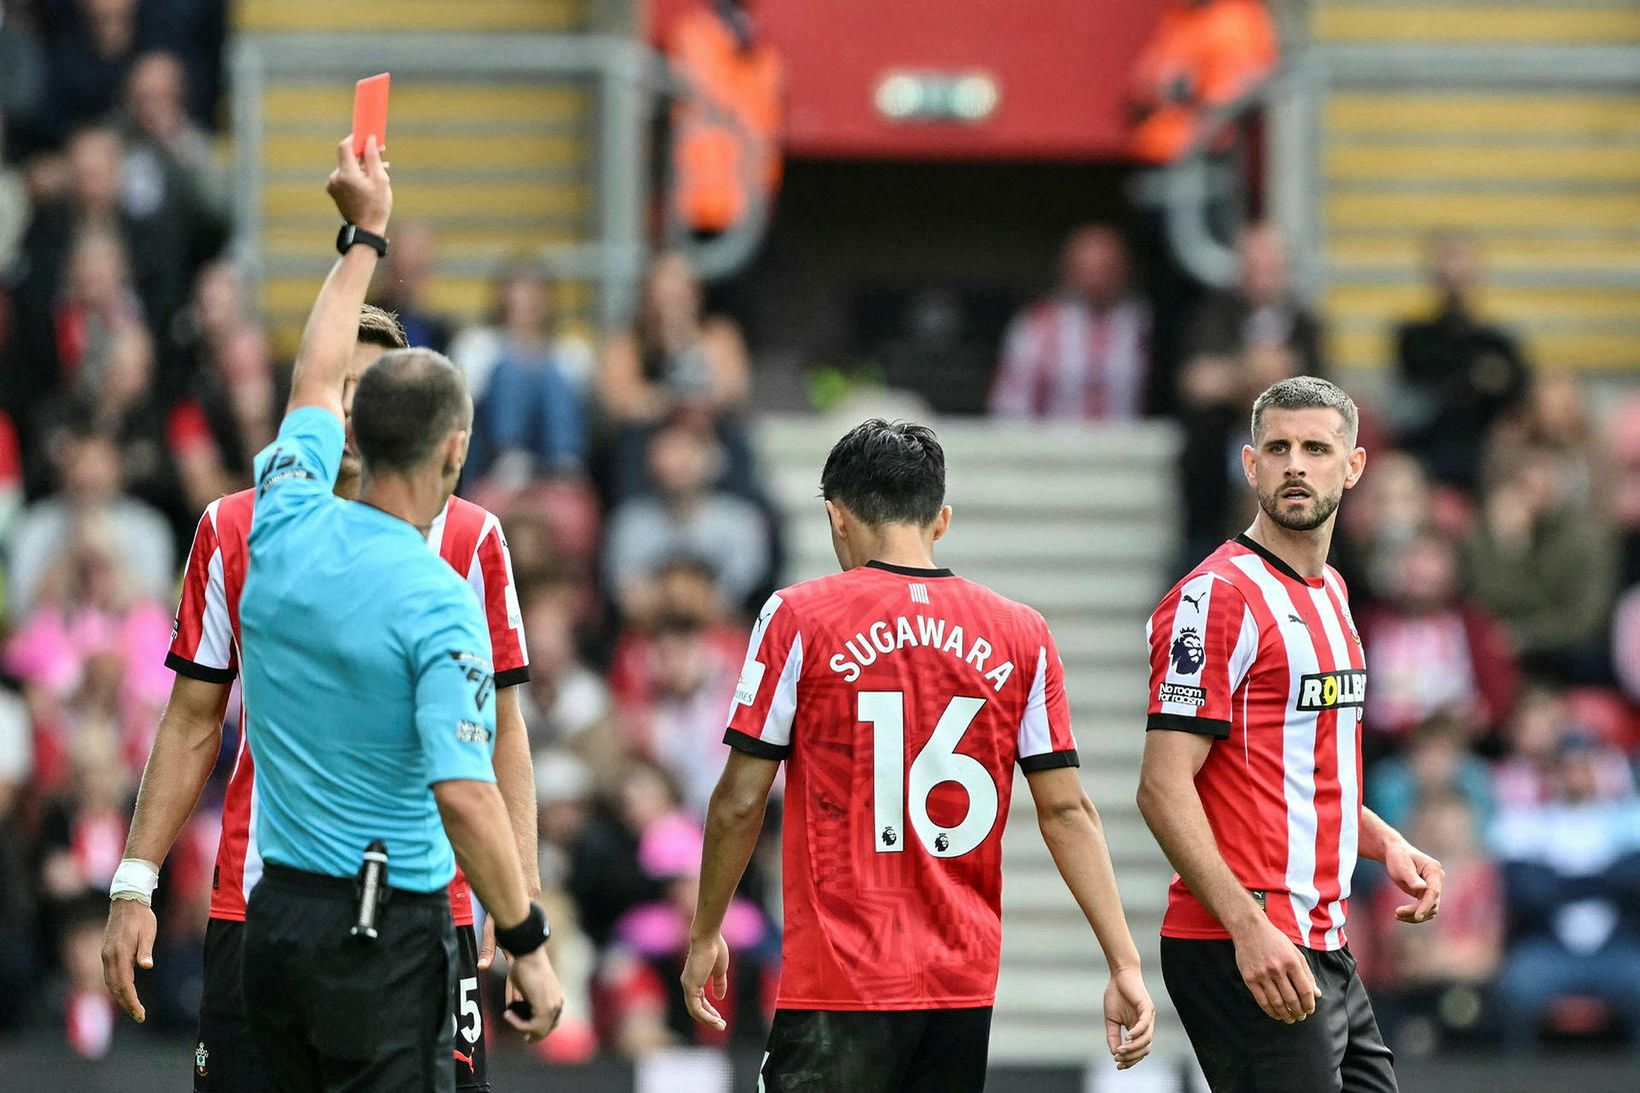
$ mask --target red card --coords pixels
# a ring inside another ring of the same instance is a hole
[[[356,84],[352,123],[353,149],[355,155],[362,158],[368,136],[375,135],[379,149],[385,148],[390,74],[382,74],[359,80]]]

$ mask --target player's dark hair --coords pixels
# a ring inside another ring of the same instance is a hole
[[[945,501],[946,467],[943,450],[931,428],[910,423],[871,419],[851,430],[831,450],[822,473],[821,488],[823,498],[838,503],[868,525],[903,523],[925,526],[937,519]]]
[[[1359,417],[1356,405],[1351,397],[1336,385],[1324,379],[1305,375],[1279,381],[1260,394],[1254,403],[1251,422],[1252,436],[1256,444],[1260,435],[1265,411],[1272,408],[1292,410],[1316,408],[1328,408],[1336,410],[1342,418],[1344,436],[1350,445],[1354,444],[1357,436]]]
[[[357,342],[379,347],[388,350],[409,348],[407,335],[396,314],[374,305],[366,304],[361,306],[357,338]]]
[[[390,350],[362,374],[355,393],[352,421],[354,437],[367,472],[395,471],[406,472],[418,467],[452,430],[470,427],[470,402],[461,373],[446,357],[426,348]]]

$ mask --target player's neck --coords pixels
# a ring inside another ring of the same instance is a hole
[[[862,563],[872,561],[912,569],[938,569],[932,557],[932,545],[921,528],[892,526],[883,529],[868,543]]]
[[[365,481],[358,497],[359,501],[413,525],[425,535],[448,501],[448,495],[439,483],[405,475],[388,474],[370,477]]]
[[[1288,529],[1271,520],[1260,510],[1246,533],[1248,537],[1283,561],[1302,577],[1314,579],[1323,576],[1334,524],[1332,517],[1320,527],[1306,531]]]

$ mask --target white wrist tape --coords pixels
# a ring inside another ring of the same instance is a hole
[[[127,858],[122,860],[115,873],[110,888],[110,899],[134,899],[150,906],[152,894],[158,883],[158,867],[155,863],[142,859]]]

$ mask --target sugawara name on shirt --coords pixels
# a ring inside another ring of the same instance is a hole
[[[859,679],[865,666],[873,665],[880,656],[887,657],[907,648],[927,648],[937,650],[966,663],[977,671],[998,693],[1015,672],[1015,665],[1006,659],[990,666],[996,648],[991,641],[977,634],[970,639],[960,624],[950,624],[945,619],[920,614],[880,620],[844,642],[844,648],[828,658],[828,667],[851,684]]]

